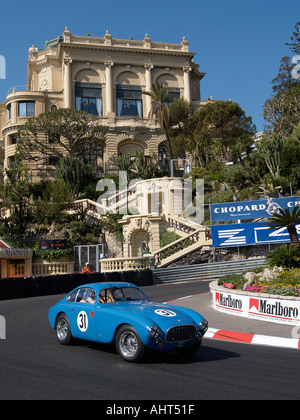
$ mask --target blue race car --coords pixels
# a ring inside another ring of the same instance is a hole
[[[207,321],[198,313],[190,309],[153,302],[143,293],[141,289],[132,283],[99,283],[87,284],[76,288],[49,310],[49,320],[51,327],[55,330],[59,342],[64,345],[70,344],[73,339],[82,339],[95,342],[115,344],[118,353],[125,360],[131,362],[138,362],[143,356],[145,348],[166,351],[176,349],[190,354],[198,350],[201,344],[202,339],[208,327]]]

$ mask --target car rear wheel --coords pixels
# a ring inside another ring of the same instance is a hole
[[[55,328],[58,341],[63,345],[67,345],[71,344],[73,337],[72,338],[71,330],[68,318],[65,314],[60,314],[56,322],[56,328]]]
[[[118,354],[126,361],[131,362],[138,362],[143,357],[144,353],[144,345],[137,332],[132,326],[128,325],[123,325],[118,331],[116,335],[115,343]]]

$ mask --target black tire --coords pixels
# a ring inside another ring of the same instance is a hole
[[[117,332],[115,340],[115,345],[118,353],[125,361],[130,362],[136,362],[140,361],[144,354],[145,349],[144,345],[137,332],[131,325],[123,325]]]
[[[65,314],[60,314],[57,319],[56,322],[55,329],[57,338],[59,342],[63,345],[68,345],[72,343],[73,339],[71,332],[71,330],[68,318]]]

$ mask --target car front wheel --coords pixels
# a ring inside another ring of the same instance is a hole
[[[137,332],[132,326],[128,325],[123,325],[118,331],[116,335],[115,342],[116,348],[118,353],[125,361],[132,362],[138,362],[143,357],[144,353],[144,345]]]

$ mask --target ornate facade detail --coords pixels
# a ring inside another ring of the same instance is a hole
[[[110,69],[114,66],[114,62],[109,60],[108,60],[104,61],[104,63],[105,67]]]

